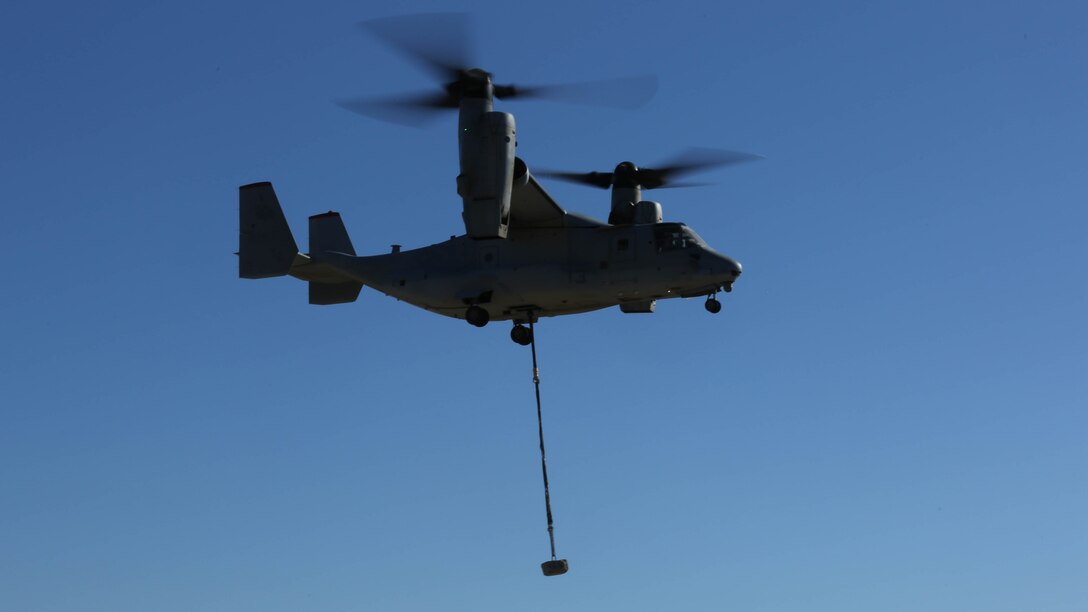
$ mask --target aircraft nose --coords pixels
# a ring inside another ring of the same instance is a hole
[[[743,270],[742,266],[738,261],[726,256],[721,256],[721,260],[720,269],[723,275],[735,279],[739,277]]]

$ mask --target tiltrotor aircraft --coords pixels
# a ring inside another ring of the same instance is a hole
[[[364,285],[410,304],[481,327],[493,320],[513,320],[512,339],[523,346],[532,342],[528,324],[538,318],[579,313],[615,306],[625,313],[653,313],[656,299],[706,297],[705,308],[715,314],[721,309],[716,293],[730,290],[742,271],[740,263],[715,251],[690,228],[679,222],[663,222],[661,204],[642,200],[642,190],[672,185],[674,176],[712,166],[746,161],[758,156],[725,152],[704,152],[656,169],[640,168],[626,161],[612,171],[581,174],[552,172],[541,174],[611,189],[611,211],[606,223],[563,209],[542,187],[523,160],[515,156],[516,134],[514,116],[493,110],[493,99],[568,93],[569,87],[525,88],[495,84],[490,73],[469,65],[451,45],[438,49],[395,19],[364,24],[369,29],[443,78],[444,91],[437,95],[382,102],[367,101],[344,103],[351,110],[388,119],[400,111],[453,108],[459,111],[458,132],[460,170],[456,189],[462,200],[465,234],[427,247],[359,257],[337,211],[310,216],[308,251],[300,252],[270,182],[259,182],[240,187],[240,227],[239,274],[241,278],[264,278],[288,275],[309,282],[309,303],[325,305],[354,302]]]

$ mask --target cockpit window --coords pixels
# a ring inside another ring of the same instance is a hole
[[[702,240],[701,237],[688,227],[683,225],[683,230],[687,237],[689,245],[698,246],[706,246],[705,241]]]
[[[701,239],[685,226],[681,225],[672,225],[655,229],[655,245],[658,252],[684,249],[696,247],[701,244]]]

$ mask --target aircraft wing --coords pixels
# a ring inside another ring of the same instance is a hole
[[[516,181],[511,197],[510,226],[519,228],[538,227],[561,227],[566,213],[529,173],[526,183],[518,185]]]

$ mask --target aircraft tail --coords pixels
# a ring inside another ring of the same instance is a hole
[[[331,212],[310,217],[310,254],[300,253],[271,183],[261,182],[240,187],[239,213],[240,223],[239,277],[255,279],[289,275],[309,282],[309,303],[322,305],[355,302],[363,284],[336,266],[338,257],[345,255],[355,257],[355,251],[339,214]]]
[[[287,275],[299,251],[272,186],[270,182],[260,182],[239,187],[240,240],[239,253],[239,277],[244,278],[266,278]]]

